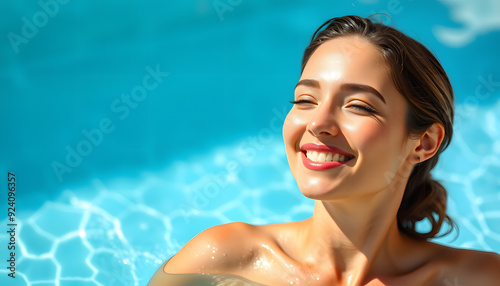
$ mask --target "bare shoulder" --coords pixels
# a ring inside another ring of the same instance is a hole
[[[495,253],[469,250],[462,250],[459,258],[458,259],[460,265],[457,268],[456,275],[464,275],[468,276],[471,283],[477,285],[499,285],[500,281],[500,255]]]
[[[236,222],[215,226],[207,229],[200,233],[192,239],[174,256],[170,260],[163,268],[164,272],[174,274],[199,273],[208,273],[212,274],[225,273],[235,273],[237,269],[243,268],[252,261],[255,255],[256,245],[256,241],[259,234],[255,226],[240,222]]]
[[[500,285],[500,255],[496,253],[490,252],[451,248],[447,248],[443,257],[439,260],[445,270],[441,274],[440,278],[445,285]]]

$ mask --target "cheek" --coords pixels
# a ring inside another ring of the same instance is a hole
[[[298,160],[297,151],[299,148],[299,144],[302,137],[306,129],[306,123],[305,119],[298,114],[292,109],[287,116],[284,122],[283,129],[283,136],[286,154],[288,162],[292,172],[295,177],[295,167]]]
[[[386,128],[379,122],[372,119],[361,119],[363,120],[350,121],[350,124],[344,126],[344,130],[350,134],[347,137],[356,148],[361,152],[375,148],[380,148],[379,145],[386,145],[389,136]]]
[[[367,176],[371,177],[373,186],[377,189],[385,186],[389,183],[388,179],[393,177],[401,163],[402,151],[401,139],[403,135],[399,130],[403,128],[399,124],[391,125],[385,124],[375,121],[370,121],[363,124],[359,123],[356,130],[351,133],[351,139],[354,140],[353,144],[357,147],[360,154],[360,159],[365,162],[363,172],[368,171]]]
[[[399,163],[400,152],[402,146],[398,144],[401,140],[399,132],[399,126],[393,126],[384,124],[374,120],[370,120],[364,121],[360,120],[352,124],[349,129],[349,135],[347,136],[351,141],[350,143],[358,149],[359,155],[361,160],[368,164],[364,166],[370,169],[372,174],[375,174],[374,170],[382,172],[394,172]]]
[[[290,147],[294,147],[298,142],[298,140],[306,129],[306,122],[305,118],[293,110],[290,111],[285,119],[283,127],[283,136],[285,144],[287,149]]]

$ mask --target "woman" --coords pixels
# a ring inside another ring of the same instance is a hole
[[[451,140],[453,116],[453,91],[446,74],[436,58],[422,45],[393,28],[356,16],[347,16],[329,20],[316,31],[304,54],[301,77],[296,86],[294,104],[284,123],[283,134],[289,165],[301,192],[307,197],[315,200],[314,216],[303,221],[269,225],[255,225],[233,223],[217,226],[204,231],[194,238],[163,266],[161,273],[179,274],[194,273],[215,274],[219,279],[236,276],[267,285],[500,285],[500,258],[499,254],[450,248],[427,241],[438,235],[444,223],[448,223],[450,232],[454,224],[446,213],[446,190],[431,178],[430,172]],[[429,219],[433,228],[424,233],[417,231],[416,222]],[[170,275],[179,279],[183,275]]]

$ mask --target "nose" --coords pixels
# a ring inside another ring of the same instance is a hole
[[[307,131],[316,137],[325,136],[336,136],[339,132],[339,128],[337,120],[335,120],[335,116],[334,107],[323,105],[322,107],[321,105],[316,108],[315,113],[311,118],[307,125]]]

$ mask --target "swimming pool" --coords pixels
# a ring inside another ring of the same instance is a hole
[[[427,4],[422,1],[398,1],[399,7],[384,2],[364,0],[332,6],[328,1],[312,5],[305,2],[233,1],[231,7],[220,10],[227,1],[189,1],[175,5],[152,1],[138,5],[129,1],[118,10],[112,1],[101,4],[84,4],[69,1],[58,8],[26,43],[19,43],[17,53],[9,40],[2,42],[2,85],[1,122],[9,122],[4,132],[13,139],[2,142],[2,172],[14,172],[17,178],[16,217],[16,279],[9,278],[7,267],[0,268],[0,285],[144,285],[162,262],[175,253],[193,236],[210,226],[235,221],[261,224],[305,219],[312,214],[313,202],[300,194],[288,168],[279,126],[290,106],[291,90],[297,78],[301,53],[315,27],[328,17],[352,13],[367,15],[373,12],[388,12],[403,30],[413,32],[432,47],[450,75],[457,97],[455,135],[433,174],[449,189],[449,213],[460,226],[460,236],[452,241],[453,235],[437,240],[448,245],[500,252],[500,99],[500,61],[493,47],[500,42],[496,14],[500,11],[493,0],[481,5],[462,1]],[[0,12],[7,31],[22,35],[25,16],[31,23],[42,6],[9,3]],[[10,233],[1,231],[1,261],[8,259],[7,242]],[[440,18],[432,23],[424,23],[419,17],[426,12]],[[1,218],[2,227],[8,226],[6,206]],[[7,175],[2,175],[2,185],[6,186]],[[6,204],[7,194],[0,199]]]

